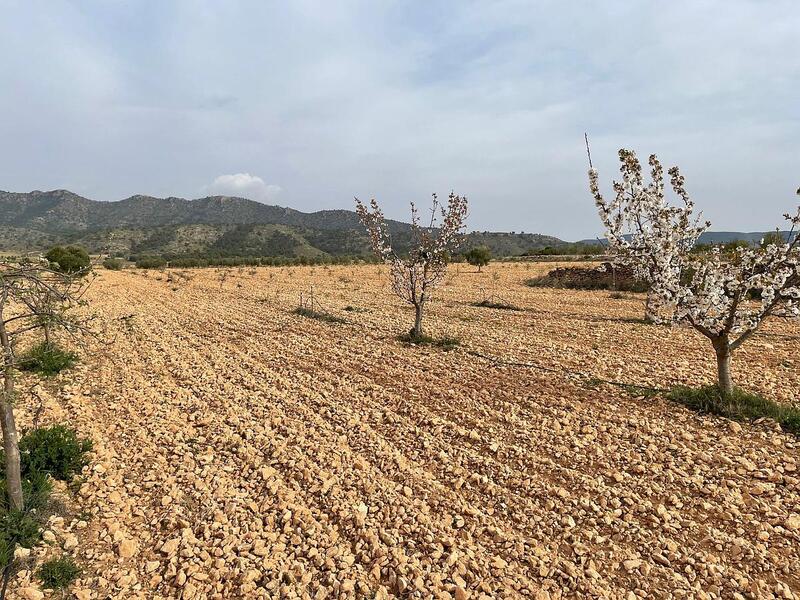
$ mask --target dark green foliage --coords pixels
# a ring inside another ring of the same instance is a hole
[[[151,231],[149,235],[141,241],[132,245],[130,250],[134,253],[141,253],[145,254],[150,253],[158,253],[160,249],[174,241],[177,233],[176,229],[171,227],[161,228]]]
[[[445,350],[451,350],[460,345],[460,341],[456,338],[452,337],[435,338],[427,335],[415,336],[410,333],[406,333],[397,338],[402,342],[411,345],[430,345],[439,347]]]
[[[605,255],[608,251],[608,247],[601,244],[569,243],[549,245],[542,248],[529,252],[528,255],[535,256],[582,255],[586,256],[599,255]]]
[[[0,514],[0,567],[5,568],[13,559],[16,546],[30,548],[37,544],[41,539],[40,525],[34,513],[19,511],[11,511]]]
[[[23,511],[11,510],[8,504],[8,498],[5,479],[0,480],[0,569],[9,565],[14,556],[14,551],[17,546],[31,548],[41,540],[41,524],[44,514],[43,510],[47,507],[52,489],[49,478],[45,475],[36,473],[32,476],[24,477],[22,483],[25,506]]]
[[[19,367],[22,370],[36,372],[48,376],[56,374],[63,370],[71,367],[76,363],[78,358],[77,354],[63,349],[52,343],[42,342],[29,350],[26,354],[21,357]]]
[[[735,420],[750,421],[764,417],[773,419],[779,423],[784,430],[800,435],[800,409],[792,406],[782,405],[756,394],[749,393],[736,388],[732,394],[724,396],[716,385],[710,385],[699,388],[692,388],[680,386],[673,388],[667,396],[672,400],[681,403],[694,410],[723,416]]]
[[[307,243],[299,234],[276,230],[253,224],[235,225],[236,226],[219,237],[209,248],[209,253],[217,253],[223,256],[249,255],[260,256],[297,256],[303,253]]]
[[[104,260],[102,264],[105,269],[112,270],[122,270],[124,266],[124,261],[120,259],[116,258],[109,258]]]
[[[20,511],[10,510],[4,472],[0,471],[0,558],[0,569],[5,569],[13,563],[16,546],[30,548],[41,541],[41,527],[52,505],[50,498],[52,489],[51,478],[68,481],[87,463],[86,454],[92,447],[90,440],[79,440],[74,430],[60,425],[32,430],[23,435],[19,443],[24,510]],[[47,588],[57,589],[65,587],[80,574],[71,559],[62,558],[44,564],[38,575]],[[5,466],[5,458],[0,452],[0,469]]]
[[[353,306],[354,305],[349,305],[343,308],[344,311],[356,313],[362,313],[369,312],[369,310],[365,308]]]
[[[24,435],[19,444],[23,474],[27,476],[37,473],[49,475],[55,479],[66,481],[71,480],[88,462],[86,455],[92,448],[92,442],[87,439],[79,439],[74,430],[62,425],[55,425],[50,427],[31,430]]]
[[[54,246],[45,254],[45,258],[49,261],[54,264],[55,270],[65,273],[76,273],[89,268],[90,264],[90,258],[86,250],[80,247],[74,246],[69,246],[65,247],[59,246]]]
[[[52,484],[50,479],[47,474],[32,472],[23,472],[22,485],[25,511],[40,511],[48,505],[52,488]],[[6,487],[5,474],[3,469],[0,473],[2,477],[0,480],[0,514],[4,514],[10,511]],[[0,457],[4,458],[2,452],[0,452]]]
[[[136,267],[142,269],[159,269],[164,267],[167,265],[167,261],[163,258],[159,257],[139,257],[135,262]]]
[[[62,557],[50,559],[41,565],[36,574],[41,581],[44,588],[49,589],[58,590],[67,588],[80,575],[81,571],[70,556],[63,556]]]
[[[324,312],[318,311],[303,307],[299,307],[293,311],[294,313],[305,317],[332,323],[346,323],[347,321],[340,317]]]
[[[471,266],[477,266],[480,271],[480,267],[488,265],[492,258],[491,250],[486,246],[477,246],[470,249],[463,254],[464,258]]]
[[[177,259],[173,259],[169,261],[170,267],[175,268],[194,268],[209,267],[209,261],[204,259],[194,258],[179,258]]]
[[[502,310],[519,311],[524,310],[514,305],[499,301],[495,301],[487,299],[472,304],[473,306],[478,307],[488,308]]]

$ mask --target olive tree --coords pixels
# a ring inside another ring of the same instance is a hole
[[[597,170],[589,168],[590,188],[616,261],[633,265],[637,272],[650,286],[650,302],[654,309],[651,316],[656,322],[687,323],[710,340],[716,355],[718,387],[723,396],[730,395],[734,387],[731,372],[731,356],[781,305],[788,316],[800,316],[800,237],[794,233],[800,222],[800,207],[795,215],[783,215],[792,224],[788,238],[756,248],[741,245],[731,254],[723,254],[718,246],[705,255],[689,253],[699,236],[710,224],[693,215],[694,206],[684,186],[684,179],[676,166],[669,169],[670,186],[680,201],[678,206],[672,206],[666,198],[663,168],[655,155],[650,156],[651,181],[645,184],[641,166],[634,152],[624,149],[619,152],[622,181],[614,182],[615,198],[606,202],[600,190]]]
[[[67,273],[54,269],[50,262],[44,259],[26,260],[0,262],[0,349],[2,356],[0,363],[0,373],[3,379],[3,387],[0,393],[0,425],[2,429],[7,489],[11,509],[20,510],[24,507],[20,467],[19,440],[13,408],[16,394],[15,383],[15,372],[22,360],[18,351],[18,343],[23,336],[35,335],[36,331],[44,331],[48,341],[52,331],[59,329],[73,334],[86,331],[86,322],[72,316],[72,309],[85,303],[82,298],[90,280],[84,276],[86,271]]]
[[[450,192],[446,208],[440,205],[436,194],[432,195],[431,217],[427,227],[423,225],[415,205],[411,202],[411,241],[408,255],[401,257],[393,247],[388,225],[382,211],[374,198],[368,207],[356,198],[356,212],[367,231],[373,252],[383,261],[389,265],[393,292],[415,308],[415,323],[409,334],[413,339],[424,336],[423,319],[425,306],[435,288],[443,279],[449,257],[458,247],[463,240],[467,209],[467,198]]]
[[[492,258],[491,250],[486,246],[477,246],[470,249],[464,253],[464,258],[468,264],[478,267],[478,272],[481,272],[482,267],[488,265]]]

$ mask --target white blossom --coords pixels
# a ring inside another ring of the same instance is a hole
[[[411,202],[411,246],[407,257],[402,257],[393,250],[389,229],[382,211],[375,199],[371,200],[369,208],[356,198],[356,211],[368,234],[373,251],[378,257],[390,266],[391,282],[394,293],[417,308],[418,327],[415,324],[415,336],[421,333],[421,311],[433,290],[442,280],[445,274],[448,257],[462,242],[467,211],[467,199],[450,192],[447,207],[440,207],[437,196],[433,194],[433,203],[430,222],[424,227],[415,205]],[[441,224],[437,219],[441,213]]]
[[[590,188],[606,231],[606,237],[617,262],[633,266],[636,275],[651,286],[648,301],[656,306],[650,317],[659,322],[689,323],[713,342],[719,358],[725,358],[742,343],[780,306],[788,316],[800,316],[800,235],[794,235],[800,223],[800,206],[795,215],[783,215],[792,225],[786,243],[772,243],[759,248],[739,247],[732,253],[724,253],[716,246],[707,256],[690,252],[700,235],[711,224],[693,215],[694,205],[684,187],[684,180],[677,167],[669,168],[670,184],[680,202],[676,207],[666,200],[663,170],[655,154],[650,157],[651,181],[645,185],[640,164],[634,152],[622,149],[619,153],[623,181],[614,182],[615,198],[607,203],[600,192],[597,170],[589,170]]]

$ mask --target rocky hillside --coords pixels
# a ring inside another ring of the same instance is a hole
[[[15,252],[40,250],[56,243],[80,244],[95,253],[105,248],[120,254],[202,255],[207,254],[226,256],[260,255],[273,256],[360,255],[368,252],[367,241],[354,211],[330,210],[307,213],[284,207],[266,205],[242,198],[215,196],[192,200],[137,195],[118,202],[99,202],[82,197],[66,190],[23,193],[0,192],[0,251]],[[517,255],[549,245],[564,243],[556,238],[537,234],[474,232],[468,236],[466,247],[482,244],[489,246],[496,255]],[[402,249],[408,242],[409,224],[390,220],[390,228],[396,244]]]

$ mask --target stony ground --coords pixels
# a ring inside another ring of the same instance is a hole
[[[527,288],[521,282],[554,265],[492,265],[479,274],[463,267],[453,270],[427,317],[430,333],[461,338],[456,350],[404,346],[394,336],[410,327],[413,314],[387,291],[385,267],[283,268],[173,272],[103,272],[89,294],[92,307],[107,323],[106,345],[94,340],[78,368],[40,386],[47,421],[68,421],[94,440],[97,448],[69,515],[51,520],[49,556],[65,545],[85,569],[74,590],[77,598],[626,598],[800,598],[800,480],[797,439],[766,424],[744,425],[692,413],[661,398],[636,397],[620,387],[591,381],[592,377],[640,385],[705,384],[713,379],[710,344],[689,330],[670,330],[641,323],[642,298],[611,299],[608,293]],[[782,401],[800,403],[800,326],[777,319],[734,356],[736,383]],[[334,325],[291,313],[311,285],[319,305],[348,322]],[[490,296],[525,309],[507,312],[469,305]],[[24,570],[16,581],[24,597],[41,597]],[[27,400],[18,407],[24,423],[35,407]]]

